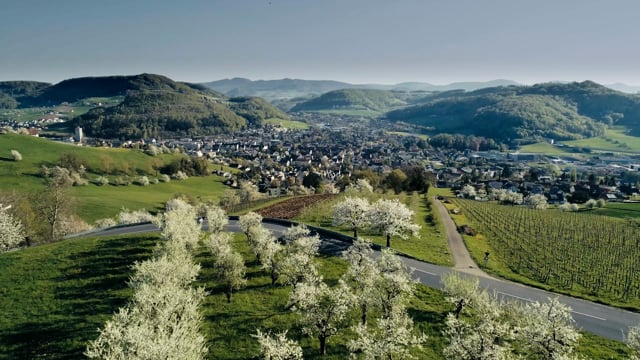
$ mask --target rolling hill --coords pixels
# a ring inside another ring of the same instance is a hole
[[[231,98],[201,85],[174,81],[164,76],[152,74],[142,74],[129,76],[85,77],[65,80],[54,85],[34,82],[8,82],[0,83],[0,106],[10,108],[35,106],[40,107],[71,103],[90,98],[116,98],[117,106],[96,107],[70,121],[70,125],[83,127],[87,135],[106,138],[140,138],[179,135],[198,136],[238,130],[251,126],[260,126],[263,120],[274,118],[288,119],[287,115],[261,99],[251,97]]]
[[[141,75],[124,76],[87,77],[68,79],[54,85],[45,88],[36,96],[24,99],[24,106],[45,106],[56,105],[62,102],[74,102],[84,98],[99,97],[110,97],[127,95],[129,91],[164,91],[184,93],[189,93],[195,90],[202,92],[206,92],[213,96],[222,96],[222,94],[215,92],[200,85],[186,83],[176,82],[162,75],[150,74],[139,74]]]
[[[210,135],[243,129],[249,126],[260,126],[263,120],[274,118],[288,119],[289,117],[260,98],[221,98],[194,90],[182,92],[178,91],[148,90],[144,91],[131,92],[125,97],[123,102],[116,106],[95,108],[84,114],[73,119],[71,124],[83,127],[88,135],[97,137],[125,139],[176,136],[195,136]]]
[[[636,132],[640,131],[640,125],[637,121],[640,117],[640,96],[625,94],[608,88],[590,81],[576,83],[548,83],[529,86],[514,86],[489,88],[468,92],[458,92],[442,93],[422,99],[423,104],[388,112],[386,116],[389,120],[407,122],[421,126],[433,133],[455,133],[488,137],[500,142],[509,143],[519,139],[551,138],[558,140],[572,140],[601,135],[607,126],[622,125]]]
[[[425,96],[425,92],[404,92],[383,90],[365,89],[343,89],[329,92],[315,98],[299,103],[290,110],[295,112],[302,111],[369,111],[378,113],[382,113],[391,109],[406,106],[415,98],[421,98]]]
[[[2,81],[0,84],[0,109],[10,109],[17,108],[24,101],[36,97],[45,89],[51,86],[51,84],[42,82],[30,81]]]

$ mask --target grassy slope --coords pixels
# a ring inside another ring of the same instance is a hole
[[[303,122],[276,118],[271,118],[263,121],[263,124],[279,125],[280,126],[287,129],[300,129],[304,130],[309,128],[309,125]]]
[[[227,187],[222,184],[223,178],[216,176],[207,177],[192,177],[186,180],[172,180],[168,183],[161,183],[144,186],[133,185],[125,186],[115,186],[111,185],[100,187],[91,184],[87,186],[72,188],[72,194],[77,201],[77,213],[84,219],[90,222],[102,218],[111,217],[118,213],[122,207],[132,210],[143,208],[153,212],[163,208],[165,202],[173,198],[175,194],[186,194],[204,201],[209,200],[216,201],[220,195]]]
[[[523,146],[519,149],[520,152],[525,153],[539,153],[552,155],[556,155],[571,154],[559,147],[554,146],[546,142],[541,142],[539,143],[531,144]]]
[[[628,152],[640,152],[640,137],[625,135],[626,129],[622,127],[617,127],[613,129],[608,129],[604,136],[579,140],[563,142],[566,144],[572,146],[590,148],[596,150],[603,150],[617,152],[615,151]]]
[[[156,240],[152,235],[126,238],[82,239],[70,240],[0,255],[0,338],[0,359],[28,359],[37,358],[60,359],[79,359],[87,341],[96,336],[97,331],[118,307],[124,305],[131,293],[125,285],[133,261],[146,259],[150,255]]]
[[[0,255],[0,293],[3,299],[0,303],[0,359],[32,358],[79,359],[87,341],[97,336],[97,331],[118,307],[124,305],[131,292],[125,287],[132,263],[149,257],[157,240],[157,235],[127,237],[75,239]],[[299,339],[303,347],[306,359],[319,359],[317,341],[302,335],[295,316],[285,309],[290,289],[281,286],[271,288],[269,277],[261,270],[242,235],[236,234],[233,246],[242,253],[247,264],[248,287],[235,293],[231,304],[227,304],[222,289],[214,279],[212,263],[206,251],[202,250],[196,257],[203,267],[196,286],[204,286],[210,293],[202,307],[205,321],[202,331],[208,340],[209,359],[247,359],[257,355],[257,344],[251,336],[257,328],[276,331],[289,330],[289,337]],[[423,353],[417,354],[421,359],[443,359],[441,354],[445,341],[441,334],[444,324],[444,315],[451,309],[441,292],[420,285],[408,307],[417,327],[430,336]],[[621,359],[628,357],[625,345],[587,334],[580,343],[580,353],[592,359]],[[319,257],[317,262],[326,280],[332,284],[346,270],[346,264],[338,258]],[[328,340],[328,355],[324,359],[344,359],[347,355],[345,344],[352,335],[348,329]]]
[[[63,153],[75,153],[88,164],[88,169],[101,168],[106,161],[111,162],[113,171],[127,167],[134,168],[138,172],[150,172],[152,158],[139,151],[120,149],[80,147],[33,137],[7,134],[0,136],[0,189],[22,192],[30,192],[44,189],[43,180],[36,176],[41,165],[53,166]],[[187,194],[206,200],[216,200],[225,188],[220,177],[211,176],[209,177],[192,177],[183,181],[172,181],[168,183],[161,183],[144,187],[135,185],[125,186],[110,186],[99,187],[93,184],[82,187],[71,188],[71,194],[77,201],[77,213],[87,221],[113,216],[119,212],[121,208],[155,210],[177,193]],[[17,162],[10,160],[10,149],[17,149],[22,155],[24,160]],[[179,155],[163,155],[158,158],[167,163]],[[95,174],[88,174],[89,179],[96,178]]]
[[[421,226],[420,235],[416,238],[411,238],[404,240],[394,236],[391,241],[392,248],[398,251],[422,260],[441,265],[452,265],[451,256],[441,222],[437,218],[437,212],[432,212],[425,199],[416,193],[412,195],[401,195],[399,199],[415,212],[414,221]],[[307,209],[296,220],[313,225],[332,229],[352,236],[353,232],[349,228],[333,227],[331,216],[333,205],[341,200],[340,196],[332,202],[326,202]],[[370,240],[376,244],[386,245],[386,237],[368,231],[359,231],[359,235]],[[376,193],[368,195],[355,195],[367,197],[371,203],[382,196]]]
[[[608,216],[622,218],[635,218],[640,217],[640,203],[607,203],[605,207],[582,212],[580,213],[588,213],[592,214]]]

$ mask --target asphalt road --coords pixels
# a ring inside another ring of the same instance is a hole
[[[583,330],[611,339],[622,341],[629,327],[638,325],[640,321],[640,314],[635,313],[599,304],[584,300],[556,294],[504,280],[479,277],[480,286],[494,292],[501,299],[527,302],[538,301],[542,302],[557,296],[561,302],[571,307],[577,326]],[[413,274],[421,283],[431,287],[441,289],[440,281],[442,274],[457,270],[406,258],[402,258],[408,267],[413,270]],[[82,235],[105,236],[126,235],[158,231],[155,225],[147,223],[106,229]],[[338,255],[350,245],[348,242],[330,238],[322,238],[320,251],[327,254]],[[262,224],[279,238],[287,227],[269,223]],[[230,221],[226,228],[227,231],[236,232],[241,231],[236,221]],[[461,272],[462,276],[473,276]]]

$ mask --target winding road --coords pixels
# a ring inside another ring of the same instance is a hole
[[[571,297],[557,294],[492,277],[481,271],[472,260],[462,240],[446,210],[439,201],[435,201],[440,211],[447,230],[448,241],[453,253],[455,266],[451,268],[435,265],[409,258],[402,257],[404,261],[421,283],[431,287],[441,289],[440,281],[442,274],[454,271],[470,276],[478,277],[480,286],[494,292],[500,299],[528,302],[538,301],[542,302],[557,296],[561,302],[571,307],[577,326],[583,330],[611,339],[622,341],[629,327],[638,325],[640,321],[640,314]],[[81,236],[107,236],[126,235],[159,231],[156,226],[149,223],[109,228],[77,235]],[[347,241],[326,235],[321,237],[321,252],[337,256],[351,244]],[[286,225],[271,223],[266,219],[263,225],[279,238],[288,227]],[[241,231],[237,221],[231,220],[225,229],[235,233]]]

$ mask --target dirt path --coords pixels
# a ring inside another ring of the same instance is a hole
[[[493,278],[480,269],[474,261],[471,256],[465,245],[461,235],[457,230],[457,228],[454,222],[451,218],[445,206],[438,200],[434,198],[433,202],[438,210],[444,225],[448,241],[448,245],[452,254],[454,265],[453,269],[480,277]]]

